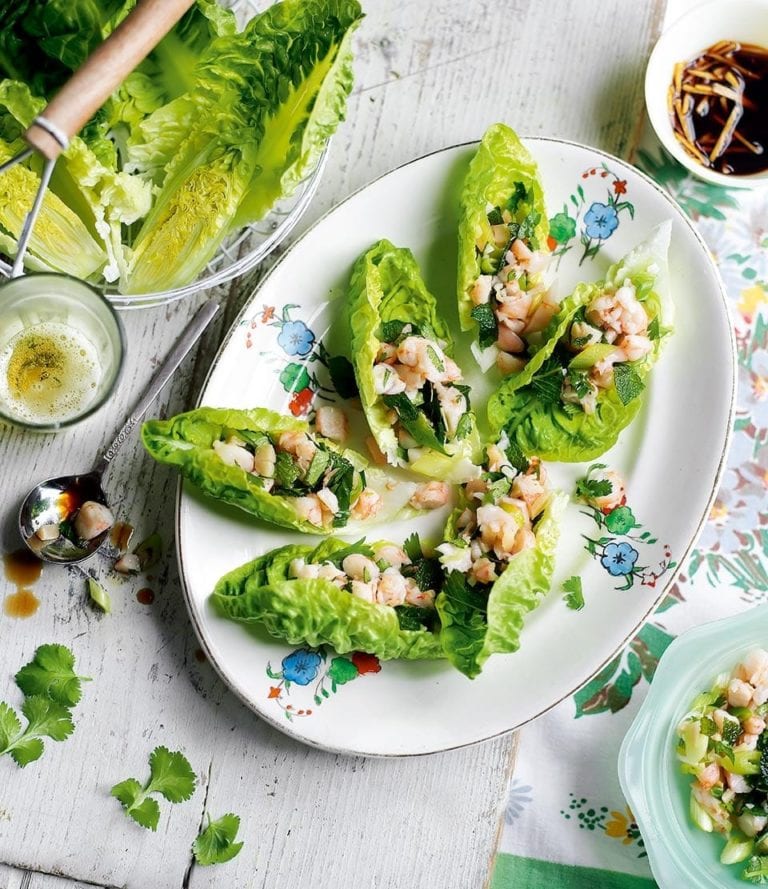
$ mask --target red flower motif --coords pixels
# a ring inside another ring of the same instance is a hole
[[[269,699],[279,698],[281,695],[281,687],[270,687],[270,690],[268,696]]]
[[[547,240],[547,244],[550,251],[554,251],[557,246],[557,241],[550,235],[548,235]]]
[[[289,409],[293,415],[299,417],[307,414],[310,408],[313,399],[314,393],[311,388],[307,387],[298,392],[294,393],[289,402]]]
[[[260,320],[262,324],[266,324],[274,318],[275,312],[275,306],[264,306]]]
[[[617,506],[613,506],[606,508],[601,509],[602,514],[606,516],[610,515],[613,511],[619,507],[625,506],[627,502],[627,498],[625,494]]]
[[[378,658],[374,655],[363,652],[354,652],[351,656],[351,660],[360,675],[371,673],[378,673],[382,669]]]
[[[626,194],[626,188],[627,184],[626,180],[615,179],[613,183],[613,188],[616,195],[621,195]]]

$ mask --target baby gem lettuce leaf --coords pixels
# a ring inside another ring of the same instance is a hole
[[[182,753],[171,751],[161,745],[150,753],[150,778],[143,787],[136,779],[130,778],[115,785],[110,793],[122,803],[127,815],[143,827],[156,831],[159,822],[160,812],[158,803],[151,795],[155,793],[164,796],[169,802],[178,803],[189,799],[194,792],[196,785],[196,777],[188,761]]]
[[[234,842],[240,825],[240,817],[229,812],[213,822],[208,815],[208,825],[200,834],[194,842],[192,847],[195,859],[199,865],[206,866],[224,863],[231,860],[239,853],[243,846],[243,842]]]

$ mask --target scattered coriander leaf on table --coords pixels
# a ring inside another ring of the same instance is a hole
[[[562,589],[565,594],[565,601],[568,608],[578,611],[584,609],[585,603],[582,588],[582,582],[580,576],[572,576],[562,583]]]
[[[150,796],[154,793],[158,793],[174,804],[191,798],[196,786],[196,777],[186,757],[180,752],[172,752],[161,745],[153,750],[149,757],[150,769],[150,778],[144,787],[135,779],[130,778],[115,785],[111,790],[111,794],[118,799],[123,806],[127,815],[143,827],[156,831],[159,822],[160,810],[157,801]]]
[[[15,711],[6,703],[0,701],[0,755],[9,754],[20,768],[25,766],[41,757],[44,751],[43,737],[62,742],[75,731],[70,709],[80,700],[82,692],[81,683],[85,677],[78,677],[74,671],[75,658],[71,651],[63,645],[43,645],[37,649],[33,661],[21,669],[15,677],[17,685],[25,696],[21,711],[28,724],[22,730],[22,723]]]
[[[192,847],[195,858],[198,864],[205,866],[224,863],[231,860],[239,853],[243,846],[243,842],[234,842],[240,825],[240,817],[229,813],[214,821],[208,815],[208,825],[200,834],[194,842]]]
[[[23,667],[15,676],[16,683],[26,697],[42,695],[66,707],[73,707],[80,701],[82,693],[81,684],[83,680],[89,681],[87,677],[79,677],[74,671],[75,656],[66,646],[54,644],[49,644],[38,647],[32,662]]]

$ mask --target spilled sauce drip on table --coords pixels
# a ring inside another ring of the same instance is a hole
[[[17,618],[26,618],[31,616],[39,609],[40,601],[30,587],[38,580],[42,572],[42,562],[26,549],[20,549],[3,556],[5,578],[16,587],[16,592],[6,596],[3,605],[3,611],[7,616]]]

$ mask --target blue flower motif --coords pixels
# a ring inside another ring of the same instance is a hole
[[[604,548],[601,563],[608,571],[613,576],[624,576],[632,573],[635,564],[638,558],[638,552],[632,546],[625,542],[617,544],[613,542],[608,544]]]
[[[591,238],[604,240],[610,237],[619,225],[618,215],[617,211],[613,205],[598,202],[594,202],[589,208],[584,216],[585,230],[587,235]]]
[[[306,686],[316,678],[322,658],[318,653],[309,649],[297,649],[283,659],[282,664],[283,679],[301,686]]]
[[[532,801],[532,792],[533,788],[529,785],[523,785],[519,779],[514,779],[510,785],[505,812],[505,822],[511,825],[522,813],[526,805]]]
[[[282,324],[281,332],[278,337],[278,343],[288,355],[292,356],[297,355],[304,356],[310,353],[315,341],[315,337],[312,331],[301,321],[287,321]]]

